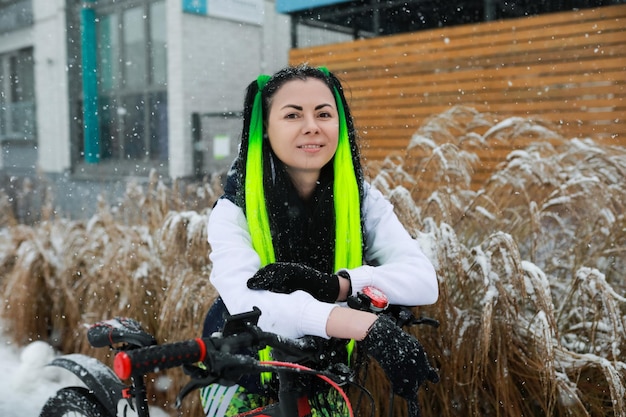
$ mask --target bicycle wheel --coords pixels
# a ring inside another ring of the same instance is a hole
[[[103,405],[99,402],[95,395],[86,388],[80,387],[68,387],[60,390],[45,403],[39,417],[116,417],[110,415]]]

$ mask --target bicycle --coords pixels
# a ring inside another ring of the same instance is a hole
[[[109,347],[117,351],[112,369],[96,359],[80,354],[68,354],[54,359],[49,365],[67,369],[79,377],[87,387],[64,387],[46,401],[39,417],[79,416],[90,417],[150,417],[145,381],[146,374],[180,366],[192,379],[178,394],[175,406],[180,407],[183,398],[196,389],[215,383],[232,386],[242,375],[275,372],[278,377],[278,402],[243,414],[247,417],[261,416],[306,417],[311,411],[303,387],[307,385],[301,379],[316,375],[337,391],[346,403],[350,416],[354,416],[349,398],[342,387],[348,385],[355,386],[370,399],[374,413],[373,398],[361,384],[356,383],[356,372],[345,364],[333,364],[321,370],[314,369],[314,365],[324,363],[325,355],[319,346],[320,338],[310,336],[295,340],[282,337],[273,333],[262,331],[257,325],[261,311],[255,307],[253,311],[227,317],[222,332],[209,337],[158,345],[154,337],[143,330],[139,322],[130,318],[117,318],[96,323],[88,328],[87,337],[93,348]],[[348,301],[351,307],[392,314],[399,326],[419,324],[438,326],[438,322],[428,318],[415,318],[409,308],[397,306],[382,307],[371,297],[380,293],[359,294]],[[249,356],[236,353],[244,349],[258,349],[270,345],[274,356],[282,360],[260,361]]]

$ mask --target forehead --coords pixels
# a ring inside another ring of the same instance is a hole
[[[300,79],[296,79],[285,82],[276,92],[272,98],[272,106],[283,104],[303,104],[309,102],[316,102],[316,104],[324,103],[334,105],[335,103],[334,96],[326,83],[321,80],[314,78],[308,78],[304,80]]]

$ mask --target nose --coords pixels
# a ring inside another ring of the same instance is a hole
[[[303,133],[304,134],[314,134],[319,133],[319,127],[316,119],[312,116],[308,116],[304,118]]]

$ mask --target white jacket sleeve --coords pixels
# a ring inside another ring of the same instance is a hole
[[[247,280],[255,274],[260,267],[260,258],[253,248],[245,216],[240,208],[227,199],[220,199],[210,214],[208,224],[208,240],[211,247],[210,258],[212,262],[211,282],[218,291],[230,313],[234,314],[252,310],[253,306],[257,306],[261,311],[259,326],[266,331],[271,331],[286,337],[296,338],[308,335],[326,337],[326,323],[330,312],[337,304],[320,302],[306,292],[299,291],[289,294],[282,294],[261,290],[251,290],[247,288]]]
[[[397,217],[390,202],[376,189],[366,184],[363,208],[366,245],[365,260],[368,264],[360,267],[348,270],[352,283],[353,294],[364,287],[370,285],[375,286],[385,293],[391,303],[409,306],[434,304],[438,298],[438,284],[435,270],[431,262],[424,254],[419,246],[418,242],[411,237]]]

